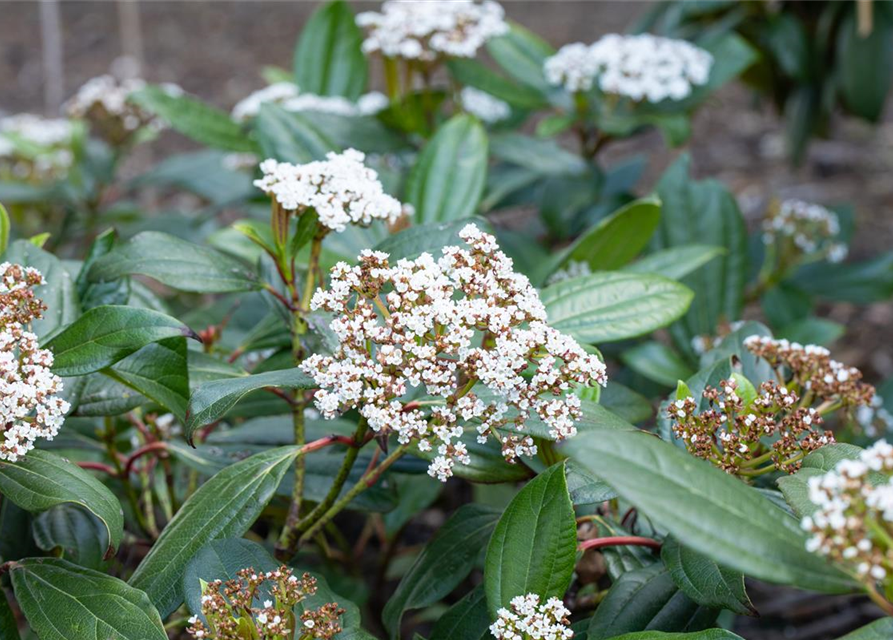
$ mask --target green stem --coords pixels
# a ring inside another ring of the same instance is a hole
[[[377,467],[366,472],[352,488],[330,508],[301,536],[299,544],[305,543],[314,537],[332,519],[352,502],[355,497],[375,484],[383,472],[407,452],[409,448],[409,444],[403,444],[398,447]]]
[[[115,441],[116,434],[113,422],[111,416],[104,419],[104,429],[102,433],[102,439],[105,443],[107,452],[117,473],[120,478],[130,505],[139,526],[142,531],[148,535],[152,535],[151,530],[140,507],[138,498],[130,479],[121,462]]]
[[[750,468],[757,467],[761,464],[768,461],[772,458],[773,453],[774,452],[770,451],[757,457],[747,461],[740,464],[740,467],[745,468]]]

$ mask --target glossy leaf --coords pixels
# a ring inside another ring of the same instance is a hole
[[[488,640],[492,637],[489,631],[491,620],[487,605],[486,594],[482,585],[479,585],[456,603],[439,618],[432,629],[429,640],[455,640],[459,637],[463,640]]]
[[[9,572],[17,600],[32,629],[41,640],[72,640],[76,638],[101,638],[105,640],[166,640],[167,636],[158,612],[144,593],[111,576],[78,566],[64,560],[52,558],[34,558],[15,563]]]
[[[652,273],[676,280],[681,279],[710,262],[715,258],[726,253],[725,249],[720,246],[691,244],[656,251],[622,268],[623,271],[638,273]]]
[[[42,450],[34,449],[16,463],[0,461],[0,494],[24,510],[34,513],[40,513],[62,504],[73,504],[84,508],[99,518],[104,524],[109,542],[109,547],[103,551],[107,557],[120,545],[123,533],[123,514],[120,503],[112,492],[91,474],[63,458]]]
[[[153,547],[137,568],[130,580],[131,585],[146,592],[150,599],[165,618],[183,602],[182,578],[187,562],[210,541],[243,535],[258,517],[274,494],[285,472],[299,453],[299,449],[293,446],[273,449],[253,456],[226,468],[207,481],[190,497],[164,529]]]
[[[174,337],[198,337],[191,329],[176,319],[155,311],[124,306],[103,306],[89,310],[55,337],[45,346],[54,353],[54,372],[63,377],[88,374],[108,367],[120,361],[149,344]]]
[[[149,277],[180,291],[203,293],[217,293],[246,291],[258,288],[257,276],[237,260],[208,247],[194,244],[168,234],[154,231],[147,231],[137,235],[96,262],[87,274],[91,281],[114,280],[123,276],[139,274]]]
[[[456,115],[442,126],[421,152],[407,179],[405,199],[415,207],[416,219],[421,222],[446,222],[469,217],[475,213],[481,198],[486,180],[488,143],[486,133],[481,124],[473,117],[466,115]]]
[[[739,480],[678,448],[644,432],[604,431],[580,434],[562,447],[581,465],[613,486],[619,495],[673,535],[723,566],[766,581],[819,591],[837,592],[849,589],[852,584],[849,578],[822,558],[806,551],[806,535],[796,521]]]
[[[641,631],[700,631],[714,624],[718,611],[699,606],[677,588],[663,564],[658,562],[623,574],[617,579],[591,619],[587,637],[591,640],[605,640],[626,633]]]
[[[661,552],[661,557],[677,587],[697,604],[716,609],[727,609],[741,615],[755,615],[756,611],[745,591],[744,577],[741,573],[724,568],[703,555],[678,543],[674,538],[668,538],[664,542]]]
[[[235,152],[254,152],[257,148],[237,123],[232,120],[229,115],[195,98],[185,95],[171,95],[161,86],[149,86],[132,94],[130,98],[148,111],[155,114],[177,131],[193,140],[208,146]]]
[[[496,62],[511,76],[520,82],[546,95],[552,90],[545,79],[543,71],[544,60],[555,53],[551,46],[539,37],[518,24],[512,23],[508,34],[487,41],[487,50]]]
[[[119,362],[110,369],[106,369],[105,373],[114,379],[121,382],[170,411],[181,421],[185,421],[186,410],[190,392],[186,340],[182,338],[169,338],[156,343],[148,345]]]
[[[569,586],[574,569],[576,554],[576,527],[573,506],[569,496],[564,464],[558,464],[549,468],[527,484],[509,504],[500,519],[489,543],[485,563],[484,582],[490,614],[494,617],[499,608],[507,606],[513,597],[530,593],[537,593],[543,598],[562,597]]]
[[[680,380],[685,380],[694,375],[689,366],[674,350],[664,344],[653,341],[649,341],[638,345],[621,353],[621,359],[628,367],[646,378],[664,386],[673,387]]]
[[[66,503],[54,507],[35,518],[32,527],[35,542],[43,550],[49,552],[57,551],[62,557],[87,568],[102,570],[104,563],[104,557],[109,546],[108,534],[104,522],[81,507]]]
[[[205,383],[193,392],[189,402],[185,433],[187,440],[191,441],[196,430],[221,418],[246,395],[253,391],[264,388],[279,388],[292,390],[314,388],[316,383],[299,369],[290,369],[232,378],[225,378]]]
[[[366,58],[361,49],[363,34],[357,25],[350,6],[342,0],[337,0],[323,5],[313,13],[303,28],[294,53],[294,69],[295,79],[302,92],[320,95],[342,96],[352,100],[359,98],[365,87],[368,75]]]
[[[453,591],[468,575],[488,542],[499,517],[499,513],[488,507],[473,504],[460,507],[437,532],[402,579],[383,611],[382,618],[391,639],[399,637],[400,622],[405,611],[433,604]]]
[[[649,274],[630,274],[619,272],[605,272],[558,282],[541,291],[541,298],[547,310],[550,325],[586,343],[601,343],[639,336],[671,323],[685,313],[691,303],[693,295],[691,290],[675,281]]]

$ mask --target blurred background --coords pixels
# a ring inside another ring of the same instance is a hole
[[[172,82],[227,112],[240,98],[266,85],[260,70],[266,66],[290,67],[296,36],[318,3],[310,1],[82,1],[0,0],[0,116],[28,112],[49,116],[59,114],[61,104],[88,79],[111,71],[120,76],[140,76],[152,82]],[[772,199],[798,198],[827,205],[849,204],[856,213],[856,231],[850,255],[857,260],[893,249],[893,105],[890,100],[875,126],[837,112],[829,119],[825,137],[812,140],[798,165],[792,164],[786,145],[786,126],[797,125],[797,114],[780,115],[775,106],[739,82],[726,86],[696,115],[693,134],[683,149],[690,152],[695,176],[721,179],[735,194],[752,230]],[[867,602],[768,589],[755,584],[751,591],[762,618],[758,629],[738,628],[738,632],[752,640],[795,638],[811,640],[836,637],[870,612]],[[536,1],[501,1],[510,18],[538,32],[555,46],[577,41],[592,42],[605,33],[628,30],[655,4],[647,2],[542,0]],[[835,346],[835,357],[865,370],[870,380],[893,376],[893,343],[888,336],[893,320],[893,303],[883,302],[861,307],[836,302],[818,312],[848,327],[847,335]],[[607,157],[641,153],[647,158],[647,169],[638,189],[645,193],[681,150],[667,148],[656,131],[613,146]],[[138,147],[125,170],[134,175],[174,152],[191,148],[191,143],[175,133],[165,133],[157,143]],[[354,2],[356,10],[376,8],[380,3]],[[795,46],[782,38],[779,47]],[[806,15],[813,3],[802,2]]]

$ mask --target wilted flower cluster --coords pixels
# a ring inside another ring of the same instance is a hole
[[[120,81],[110,74],[93,78],[86,82],[66,104],[67,113],[73,117],[89,121],[95,133],[111,144],[116,145],[124,144],[138,131],[146,127],[156,130],[163,128],[164,124],[153,115],[142,108],[130,99],[130,95],[146,87],[145,80],[134,78]],[[183,91],[175,85],[167,84],[161,87],[171,95],[179,95]]]
[[[589,46],[579,43],[566,45],[544,63],[544,72],[547,80],[553,85],[560,86],[571,92],[589,91],[596,83],[602,92],[629,97],[636,101],[660,102],[666,99],[680,100],[690,95],[694,87],[706,84],[713,62],[712,54],[686,41],[659,37],[648,34],[632,35],[609,34]]]
[[[893,496],[893,446],[882,440],[861,453],[857,460],[841,460],[833,470],[821,476],[809,478],[809,500],[819,508],[812,515],[803,518],[801,527],[813,534],[807,543],[807,548],[850,566],[860,578],[874,582],[886,580],[893,570]]]
[[[835,213],[820,205],[791,199],[785,201],[770,215],[763,222],[763,242],[767,245],[778,245],[779,252],[793,250],[817,259],[826,258],[832,262],[840,262],[847,256],[847,245],[836,241],[840,231],[839,219]]]
[[[71,146],[74,135],[74,128],[68,119],[48,119],[30,114],[20,114],[0,119],[0,177],[6,174],[15,179],[42,182],[62,177],[66,174],[73,161]]]
[[[269,159],[261,163],[260,168],[264,175],[253,183],[275,200],[276,204],[284,210],[300,213],[312,209],[316,211],[321,225],[338,232],[344,231],[348,224],[368,225],[376,218],[392,223],[404,214],[404,209],[399,201],[385,193],[376,172],[363,164],[366,155],[352,148],[340,154],[330,152],[325,161],[316,161],[301,165],[294,165]]]
[[[857,368],[847,366],[831,358],[830,353],[826,348],[814,345],[803,345],[782,339],[778,340],[767,337],[754,335],[745,339],[744,344],[751,353],[766,360],[769,364],[778,370],[778,374],[786,379],[790,375],[790,381],[800,389],[802,395],[810,400],[817,399],[828,406],[852,407],[869,405],[875,394],[874,387],[862,381],[862,374]]]
[[[711,461],[728,473],[749,475],[751,471],[761,471],[772,468],[790,473],[799,469],[803,455],[834,441],[832,432],[817,430],[823,422],[821,415],[813,408],[800,406],[797,394],[774,382],[764,382],[755,398],[743,399],[736,379],[721,381],[719,388],[706,387],[702,395],[709,401],[709,409],[698,412],[698,404],[692,396],[678,399],[667,407],[667,413],[672,422],[674,433],[693,455]],[[762,438],[775,438],[770,447],[763,443]],[[763,462],[771,462],[771,467],[757,468]]]
[[[496,123],[505,120],[511,116],[511,109],[507,103],[485,92],[473,87],[465,87],[461,92],[460,96],[462,107],[466,112],[475,116],[485,123],[490,124]]]
[[[46,306],[34,295],[33,288],[44,283],[43,277],[37,270],[3,262],[0,266],[0,435],[0,460],[14,462],[31,450],[38,438],[53,439],[62,425],[65,414],[70,408],[68,403],[56,395],[62,391],[61,379],[51,372],[53,357],[51,352],[39,348],[37,336],[26,328],[33,319],[40,318]]]
[[[332,269],[329,289],[316,291],[311,306],[337,315],[330,325],[340,344],[334,356],[312,355],[302,366],[320,387],[315,398],[317,407],[326,419],[356,407],[375,432],[396,432],[401,444],[416,440],[421,451],[438,450],[428,472],[443,481],[452,475],[455,461],[468,463],[466,446],[458,440],[464,431],[459,421],[477,421],[480,442],[492,435],[503,442],[503,452],[510,461],[522,453],[536,453],[532,440],[523,436],[525,421],[533,411],[547,426],[557,441],[575,435],[574,423],[580,416],[580,399],[572,393],[573,386],[606,382],[605,367],[597,357],[586,353],[575,340],[548,326],[544,306],[526,277],[513,271],[511,260],[497,248],[494,238],[470,223],[458,235],[472,247],[468,250],[454,246],[445,247],[439,260],[426,253],[413,260],[403,259],[390,266],[386,253],[364,250],[355,268],[341,262]],[[410,388],[422,387],[437,399],[428,416],[418,404],[402,400]],[[511,423],[522,436],[504,439],[495,429]]]
[[[314,639],[329,640],[341,632],[340,617],[344,612],[334,602],[304,613],[298,622],[293,607],[318,591],[316,581],[309,573],[297,578],[288,567],[283,566],[273,572],[256,572],[250,568],[238,571],[236,579],[226,581],[216,580],[203,586],[201,605],[202,621],[197,615],[190,618],[188,633],[199,640],[239,640],[249,637],[265,640],[305,640]],[[262,600],[262,607],[254,606]]]
[[[547,279],[546,284],[549,285],[567,280],[593,274],[589,263],[584,261],[570,260],[562,268],[557,270]]]
[[[235,105],[232,111],[232,118],[239,122],[245,122],[257,116],[263,104],[276,104],[291,112],[313,111],[351,117],[376,114],[388,106],[388,98],[380,92],[371,92],[363,95],[355,102],[339,96],[324,96],[308,93],[301,93],[297,85],[290,82],[278,82],[250,94]]]
[[[434,61],[442,57],[472,58],[488,39],[508,33],[509,28],[504,18],[504,10],[498,3],[490,0],[478,3],[472,0],[433,0],[422,2],[411,2],[391,0],[384,3],[380,12],[365,12],[357,15],[356,23],[368,32],[362,46],[365,54],[380,52],[384,57],[428,61]]]
[[[553,597],[541,604],[539,595],[534,594],[514,597],[510,603],[510,609],[502,608],[497,612],[498,618],[490,627],[491,634],[498,640],[569,640],[574,636],[569,619],[570,612],[560,599]]]

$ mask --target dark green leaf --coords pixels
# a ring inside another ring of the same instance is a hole
[[[5,640],[20,640],[20,637],[16,620],[9,605],[5,591],[0,587],[0,636]]]
[[[413,259],[426,252],[438,258],[442,248],[449,245],[460,246],[464,243],[457,235],[466,225],[472,223],[485,232],[492,233],[492,228],[487,220],[477,217],[473,217],[446,222],[434,222],[412,226],[386,238],[375,246],[375,250],[388,253],[392,264],[401,259]]]
[[[494,157],[519,166],[529,170],[540,176],[559,176],[584,174],[588,168],[584,160],[578,156],[562,148],[553,140],[535,138],[512,132],[495,135],[490,140],[490,151]]]
[[[256,275],[238,261],[213,249],[191,243],[165,233],[149,231],[139,234],[96,262],[88,273],[88,278],[94,282],[112,280],[128,275],[145,275],[177,290],[200,293],[216,293],[248,291],[259,287]]]
[[[87,278],[88,271],[97,260],[111,251],[116,243],[117,235],[114,230],[110,229],[95,238],[89,249],[76,281],[78,295],[82,309],[86,310],[99,306],[121,304],[126,304],[130,295],[130,281],[126,278],[106,282],[92,283]]]
[[[524,85],[517,85],[476,60],[468,59],[454,58],[447,61],[448,70],[460,84],[477,88],[515,107],[525,109],[536,109],[546,106],[547,102],[543,94],[536,90]]]
[[[741,615],[755,615],[756,611],[746,593],[743,574],[719,566],[710,559],[695,551],[681,545],[673,538],[668,538],[664,542],[661,552],[661,557],[677,587],[696,603],[710,608],[727,609]]]
[[[725,254],[726,250],[722,247],[707,245],[690,244],[657,251],[623,267],[623,271],[639,273],[652,273],[676,280],[683,278],[702,266],[710,262],[715,258]]]
[[[174,337],[197,337],[193,331],[177,320],[159,312],[124,306],[103,306],[89,310],[55,337],[45,346],[54,353],[54,372],[63,377],[82,375],[101,370],[118,362],[151,343]]]
[[[552,326],[586,343],[609,342],[642,335],[668,324],[685,313],[692,301],[693,291],[675,281],[649,274],[629,274],[621,272],[603,272],[556,283],[543,290],[541,296]]]
[[[844,335],[846,329],[844,325],[824,318],[808,317],[784,326],[777,333],[777,337],[802,344],[829,345]]]
[[[296,81],[301,91],[321,95],[343,96],[351,100],[359,98],[365,87],[368,73],[366,59],[361,50],[362,32],[356,25],[353,13],[349,5],[341,0],[337,0],[323,5],[314,12],[305,25],[298,40],[294,55],[294,72]]]
[[[130,98],[148,111],[154,113],[178,132],[198,142],[208,146],[235,152],[256,152],[256,146],[242,130],[238,124],[232,121],[229,115],[188,95],[172,95],[160,86],[149,86],[132,94]]]
[[[489,631],[489,627],[491,620],[487,605],[486,595],[483,586],[479,585],[460,600],[438,619],[433,628],[429,640],[488,640],[492,637]]]
[[[793,474],[781,477],[776,481],[787,503],[798,517],[810,515],[818,508],[809,498],[808,482],[810,477],[820,476],[834,469],[839,462],[846,459],[858,459],[862,449],[854,445],[843,443],[835,443],[821,448],[808,454],[804,459],[800,470]]]
[[[41,640],[71,640],[85,638],[108,640],[168,640],[158,612],[143,592],[129,586],[117,578],[72,564],[64,560],[52,558],[34,558],[15,563],[11,569],[11,579],[17,600],[32,629]]]
[[[109,546],[109,542],[105,524],[99,519],[80,507],[69,504],[62,504],[40,514],[34,521],[32,527],[35,541],[41,549],[48,552],[59,551],[60,556],[82,566],[100,571],[104,565],[104,557]]]
[[[805,549],[806,536],[797,522],[742,482],[686,452],[647,433],[616,430],[604,430],[597,432],[580,434],[563,446],[577,462],[613,486],[618,494],[671,534],[723,566],[763,580],[826,592],[842,591],[851,588],[851,579],[818,556],[810,553]]]
[[[631,633],[611,638],[611,640],[745,640],[732,632],[722,629],[707,629],[702,631],[687,633],[670,633],[655,631],[648,631]]]
[[[552,89],[544,78],[543,67],[546,58],[556,53],[551,46],[539,37],[518,24],[512,23],[508,34],[490,40],[487,44],[488,51],[495,61],[511,76],[523,84],[536,90],[546,96]]]
[[[19,507],[33,513],[43,512],[62,504],[79,505],[95,515],[104,523],[110,544],[104,551],[108,557],[119,545],[123,534],[123,515],[120,503],[108,488],[86,471],[64,459],[42,450],[34,450],[15,463],[0,461],[0,493]]]
[[[694,374],[684,360],[671,348],[661,343],[652,341],[643,343],[625,351],[621,355],[622,361],[634,371],[648,379],[665,386],[672,387],[680,380],[686,380]]]
[[[274,449],[260,453],[226,468],[203,484],[186,502],[168,524],[151,550],[137,568],[130,580],[131,585],[146,592],[165,618],[183,603],[182,577],[187,562],[210,541],[243,535],[258,517],[274,494],[284,474],[299,453],[299,448],[292,446]]]
[[[837,74],[842,99],[847,108],[856,115],[871,121],[877,121],[882,115],[893,77],[889,71],[893,66],[893,17],[882,4],[878,4],[872,13],[873,23],[868,34],[860,33],[855,10],[849,10],[839,29],[837,44],[838,67]]]
[[[282,161],[300,164],[323,159],[328,152],[340,150],[338,145],[328,133],[319,127],[304,113],[287,111],[274,103],[267,103],[262,106],[254,124],[264,156]]]
[[[469,574],[490,538],[497,521],[499,514],[490,508],[474,504],[461,506],[438,531],[409,570],[403,577],[394,594],[384,608],[382,619],[390,637],[394,639],[399,636],[400,622],[405,611],[433,604],[453,591]]]
[[[887,640],[893,636],[893,619],[889,618],[883,618],[842,637],[838,640]]]
[[[570,499],[563,463],[549,468],[527,484],[510,503],[501,517],[489,543],[485,564],[484,582],[490,614],[495,618],[498,609],[507,606],[513,597],[534,592],[544,598],[555,597],[562,598],[570,583],[575,564],[576,552],[576,527],[573,506]]]
[[[170,338],[148,345],[104,371],[110,377],[123,383],[172,412],[181,421],[185,421],[190,388],[187,360],[187,347],[185,338]]]
[[[485,130],[475,118],[467,115],[456,115],[442,126],[421,152],[407,179],[405,198],[415,209],[416,219],[421,222],[446,222],[470,217],[477,211],[486,180],[488,143]]]

